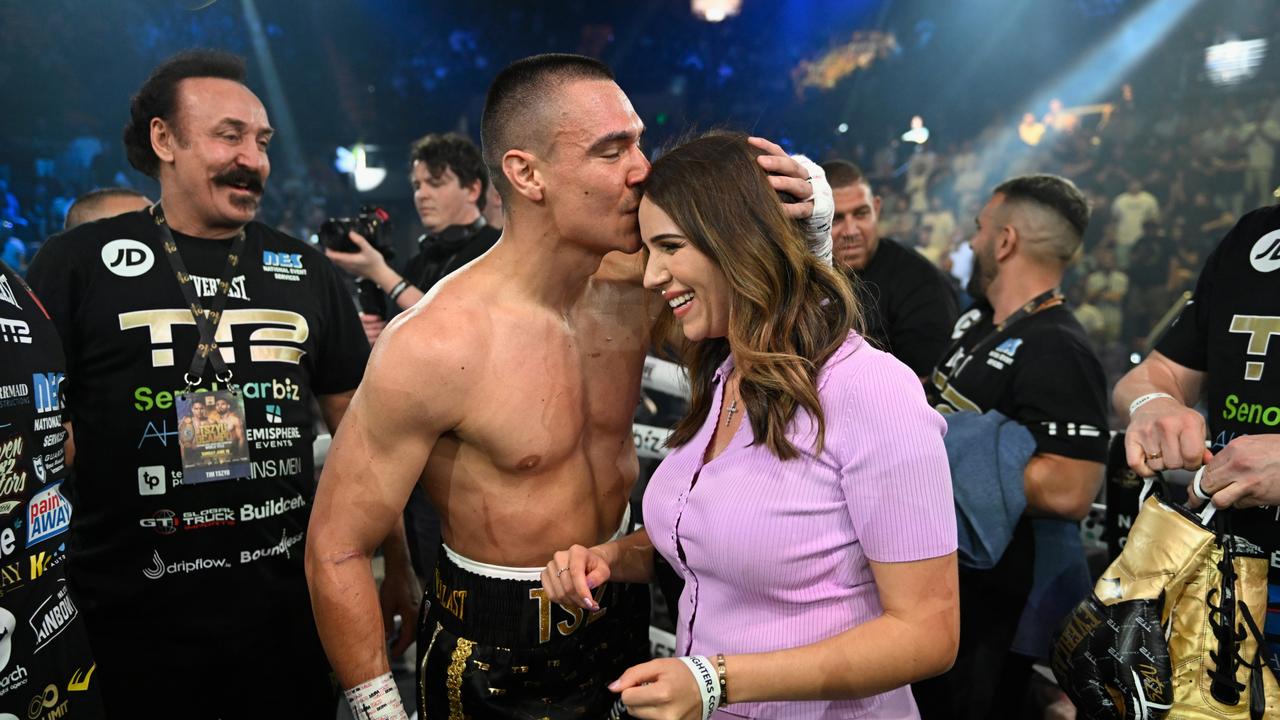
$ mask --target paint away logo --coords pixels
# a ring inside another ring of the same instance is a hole
[[[65,532],[69,527],[73,507],[60,492],[61,481],[53,484],[37,493],[28,504],[28,537],[26,545],[28,547]]]

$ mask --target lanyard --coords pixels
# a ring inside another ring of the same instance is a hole
[[[1042,311],[1061,304],[1064,300],[1064,296],[1058,288],[1052,288],[1031,299],[1001,323],[995,325],[981,340],[976,343],[967,351],[966,356],[977,356],[987,343],[1000,333],[1022,321]],[[955,341],[943,356],[944,360],[953,356],[963,340],[962,336]],[[946,384],[949,385],[955,374],[959,373],[960,368],[956,368],[952,375],[948,376]]]
[[[162,235],[162,245],[197,326],[200,336],[189,370],[184,376],[188,392],[202,382],[206,363],[212,363],[217,381],[225,384],[231,380],[233,374],[224,361],[216,339],[216,333],[228,298],[231,280],[246,242],[246,232],[242,229],[232,243],[225,265],[208,311],[196,295],[191,277],[181,258],[171,231],[165,220],[162,208],[157,202],[151,209],[156,224]]]

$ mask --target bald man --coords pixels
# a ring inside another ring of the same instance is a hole
[[[144,209],[153,203],[143,194],[130,188],[118,187],[107,187],[90,191],[79,196],[68,209],[63,229],[68,230],[86,223]]]

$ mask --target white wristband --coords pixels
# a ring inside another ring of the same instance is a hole
[[[356,720],[409,720],[391,673],[387,672],[345,691],[345,696]]]
[[[677,658],[690,670],[698,686],[702,702],[701,720],[708,720],[720,704],[720,691],[718,677],[713,660],[704,656],[685,656]]]
[[[1202,486],[1202,479],[1207,469],[1207,465],[1202,465],[1195,474],[1192,483],[1192,491],[1199,499],[1206,502],[1211,500],[1210,495],[1205,492]]]
[[[812,254],[829,265],[832,263],[832,240],[831,233],[834,216],[834,206],[833,191],[827,180],[823,168],[802,154],[790,156],[810,173],[809,181],[813,189],[814,210],[812,216],[799,221],[805,230]]]
[[[1176,400],[1173,396],[1167,393],[1160,392],[1156,392],[1143,395],[1135,399],[1129,406],[1128,411],[1130,417],[1139,408],[1143,405],[1155,399],[1166,398]]]

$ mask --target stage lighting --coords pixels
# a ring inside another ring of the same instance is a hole
[[[915,143],[921,145],[927,142],[930,136],[930,130],[925,126],[921,116],[917,115],[911,118],[910,129],[902,134],[901,139],[905,142]]]
[[[741,11],[741,0],[691,0],[691,9],[694,15],[707,22],[720,22],[732,16],[736,16]]]
[[[849,129],[849,124],[841,122],[837,127],[837,132],[841,134],[847,133]]]
[[[369,152],[377,150],[375,146],[367,146],[357,143],[352,148],[338,147],[336,151],[334,166],[340,172],[351,176],[356,190],[360,192],[368,192],[378,187],[385,179],[387,172],[386,168],[370,166]]]
[[[1265,39],[1260,39],[1230,41],[1210,46],[1205,49],[1205,66],[1206,76],[1212,84],[1222,86],[1235,85],[1253,78],[1257,73],[1266,54],[1269,42]]]

